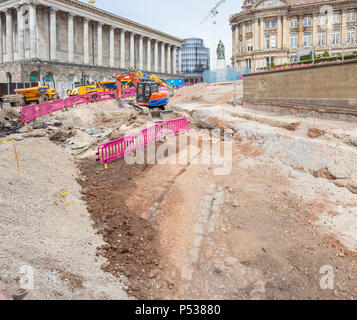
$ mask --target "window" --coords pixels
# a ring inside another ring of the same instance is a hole
[[[270,37],[268,34],[265,38],[265,47],[266,49],[270,49]]]
[[[274,29],[276,28],[276,24],[277,22],[275,19],[271,21],[271,28]]]
[[[30,77],[30,82],[38,82],[38,74],[35,70],[34,72],[31,72]]]
[[[265,22],[265,29],[270,29],[270,22],[271,21],[267,20]]]
[[[270,38],[270,42],[271,48],[276,48],[276,35],[271,35]]]
[[[274,62],[274,57],[270,57],[266,58],[266,67],[269,67],[270,63],[273,64]]]
[[[253,51],[253,39],[251,38],[250,37],[247,41],[247,50],[249,51]]]
[[[355,11],[351,11],[347,12],[347,22],[354,22],[355,20]]]
[[[341,14],[339,13],[334,13],[333,20],[334,23],[337,24],[341,23]]]
[[[322,27],[326,26],[327,22],[327,18],[326,15],[322,15],[318,16],[318,25]]]
[[[251,69],[251,59],[246,59],[246,67],[247,69]]]
[[[310,47],[311,45],[311,32],[305,32],[304,35],[304,47]]]
[[[312,18],[310,17],[304,17],[304,25],[305,27],[313,25],[312,24]]]
[[[297,28],[298,26],[298,19],[296,18],[292,18],[290,21],[290,27],[293,28]]]
[[[325,31],[322,31],[318,32],[318,45],[320,46],[324,46],[326,43],[326,33]]]
[[[349,44],[353,44],[355,41],[355,28],[348,28],[347,31],[347,43]]]
[[[332,44],[335,45],[339,44],[340,42],[340,30],[333,30],[332,33]]]
[[[298,35],[295,33],[294,33],[290,35],[290,47],[293,48],[297,48],[298,44]]]

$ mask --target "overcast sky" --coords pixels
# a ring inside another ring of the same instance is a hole
[[[97,0],[97,7],[111,12],[121,16],[181,38],[196,37],[204,39],[206,47],[212,48],[212,20],[208,19],[204,24],[200,24],[219,0],[177,0],[179,1],[166,0]],[[226,0],[218,10],[216,34],[217,42],[221,38],[226,48],[226,59],[228,64],[231,56],[232,49],[232,37],[229,19],[230,14],[241,11],[242,0]],[[84,3],[89,1],[83,0]]]

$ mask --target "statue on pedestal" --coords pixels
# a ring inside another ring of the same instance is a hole
[[[225,47],[222,41],[220,39],[217,49],[217,60],[225,60]]]

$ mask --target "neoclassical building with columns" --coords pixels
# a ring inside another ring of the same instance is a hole
[[[157,74],[167,78],[177,77],[181,72],[181,47],[183,40],[76,0],[0,0],[0,82],[33,82],[39,73],[41,79],[52,80],[59,82],[73,82],[80,81],[83,71],[90,80],[111,79],[115,72],[125,72],[129,70],[137,70]]]
[[[356,39],[357,13],[357,0],[245,0],[242,7],[242,11],[231,15],[230,20],[232,31],[233,48],[232,53],[232,62],[240,70],[247,68],[254,70],[267,66],[271,60],[277,65],[288,63],[296,60],[299,52],[313,49],[318,57],[327,51],[332,56],[357,52]]]

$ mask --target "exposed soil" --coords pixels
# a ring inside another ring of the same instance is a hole
[[[309,128],[308,135],[311,139],[317,138],[325,134],[324,130],[318,129],[320,128],[316,128],[312,127],[314,128]]]
[[[251,141],[236,141],[233,150],[234,163],[231,174],[227,176],[214,176],[215,165],[199,165],[191,163],[184,165],[129,165],[122,159],[110,163],[108,171],[96,166],[92,158],[80,162],[81,172],[86,179],[83,185],[84,198],[97,228],[107,244],[98,249],[98,253],[109,260],[102,269],[113,274],[127,276],[128,294],[141,299],[334,299],[340,298],[353,299],[357,297],[355,273],[357,269],[355,256],[344,246],[336,246],[337,240],[323,233],[315,224],[321,214],[326,211],[336,216],[336,206],[341,204],[338,196],[332,197],[325,194],[324,188],[313,186],[311,192],[319,195],[319,200],[305,200],[299,195],[315,178],[308,174],[302,179],[291,171],[273,166],[264,159],[264,152]],[[334,290],[324,290],[320,287],[321,269],[325,265],[334,267]],[[178,146],[172,136],[167,143]],[[212,139],[212,137],[204,136],[199,139]]]

